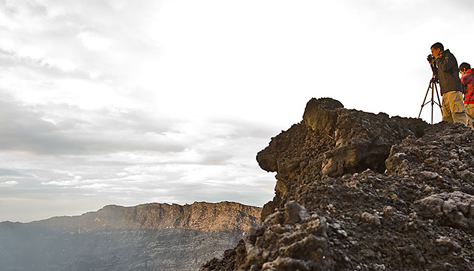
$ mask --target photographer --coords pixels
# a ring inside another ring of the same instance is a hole
[[[431,51],[432,55],[428,56],[428,60],[436,77],[439,81],[440,88],[442,96],[442,120],[449,122],[459,122],[466,125],[466,117],[462,94],[462,88],[461,81],[458,74],[459,73],[457,61],[454,55],[448,50],[444,50],[444,46],[439,42],[431,45]]]
[[[467,125],[474,129],[474,72],[471,68],[470,63],[463,62],[459,67],[459,71],[461,74],[461,80],[463,85],[464,103],[466,114],[467,121]]]

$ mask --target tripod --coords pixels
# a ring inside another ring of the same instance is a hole
[[[433,75],[432,79],[431,79],[427,90],[419,113],[418,118],[420,118],[423,107],[429,103],[431,103],[431,124],[433,124],[433,108],[434,104],[437,104],[439,107],[442,115],[440,98],[439,97],[438,89],[436,83],[437,85],[437,80],[436,76]],[[430,90],[431,88],[431,100],[426,102],[426,99]],[[434,101],[434,91],[436,91],[436,94],[438,102]]]

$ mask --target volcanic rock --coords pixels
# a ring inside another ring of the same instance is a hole
[[[275,198],[265,205],[262,214],[263,225],[252,230],[250,235],[234,249],[226,251],[222,259],[214,259],[202,265],[201,270],[474,270],[474,162],[474,132],[463,124],[442,123],[430,125],[420,119],[391,117],[383,113],[375,114],[343,108],[340,102],[327,98],[309,100],[302,121],[272,139],[268,147],[257,154],[257,160],[263,170],[276,172]]]

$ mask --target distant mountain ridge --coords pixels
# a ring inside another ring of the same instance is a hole
[[[151,203],[130,207],[110,205],[96,211],[77,216],[54,217],[49,219],[27,223],[0,222],[0,262],[2,271],[36,271],[40,270],[59,271],[74,271],[93,270],[97,271],[116,270],[168,270],[181,271],[197,270],[201,264],[215,257],[220,257],[225,249],[235,246],[249,231],[253,227],[259,225],[262,208],[231,202],[209,203],[203,202],[197,202],[187,205]]]
[[[261,208],[239,204],[234,202],[209,203],[205,202],[196,202],[190,205],[186,205],[154,203],[144,204],[131,207],[126,207],[114,205],[109,205],[95,212],[89,212],[79,216],[54,217],[49,219],[33,222],[30,223],[33,225],[42,226],[52,230],[73,233],[87,232],[108,229],[167,229],[171,228],[180,229],[190,229],[208,232],[217,231],[239,231],[248,232],[252,226],[260,224],[260,218]]]

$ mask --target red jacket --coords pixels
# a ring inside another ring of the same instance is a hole
[[[466,71],[466,73],[462,76],[461,80],[463,84],[464,101],[464,104],[474,104],[474,70],[470,69]]]

